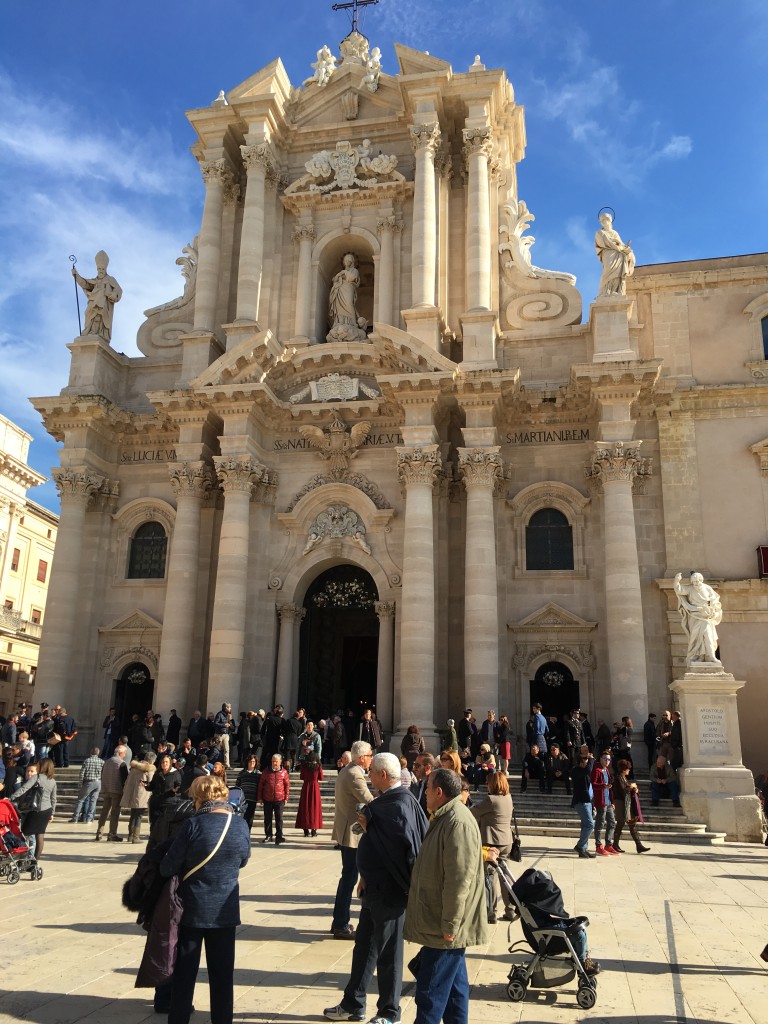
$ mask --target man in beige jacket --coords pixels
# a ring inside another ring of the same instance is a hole
[[[373,756],[372,745],[363,741],[355,741],[351,747],[351,763],[338,772],[335,789],[335,813],[332,837],[341,849],[342,870],[336,894],[331,932],[337,939],[354,939],[354,929],[350,922],[351,902],[358,875],[356,859],[357,848],[361,832],[353,830],[358,814],[358,804],[367,804],[374,798],[368,786],[366,772],[370,767]]]

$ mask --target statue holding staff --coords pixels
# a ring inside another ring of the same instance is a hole
[[[114,304],[122,298],[122,290],[116,280],[106,273],[109,259],[103,249],[94,256],[98,275],[92,279],[84,278],[78,274],[73,264],[72,273],[77,283],[85,293],[88,301],[85,313],[85,333],[102,337],[108,343],[111,339]]]
[[[635,267],[635,256],[629,242],[625,244],[618,233],[613,227],[613,217],[610,212],[605,211],[600,214],[599,220],[602,227],[596,232],[595,239],[596,253],[603,267],[598,295],[626,295],[626,279],[633,275]]]

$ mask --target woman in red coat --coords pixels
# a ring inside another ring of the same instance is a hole
[[[303,784],[300,796],[295,827],[304,829],[304,835],[316,837],[318,829],[323,828],[322,805],[319,783],[324,779],[320,758],[316,754],[312,754],[300,765],[299,774]]]

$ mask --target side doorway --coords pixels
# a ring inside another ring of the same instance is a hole
[[[151,677],[149,669],[142,663],[130,663],[121,673],[116,683],[114,706],[120,722],[122,731],[127,732],[130,727],[133,714],[137,715],[142,719],[147,711],[153,708],[154,681]]]
[[[564,716],[569,717],[572,710],[580,707],[580,691],[579,682],[574,680],[571,670],[565,665],[555,660],[541,665],[537,671],[534,679],[530,681],[530,704],[541,703],[543,715],[548,718],[555,716],[558,722],[562,722]]]

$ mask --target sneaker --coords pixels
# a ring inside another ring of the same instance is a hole
[[[597,845],[596,850],[596,855],[605,856],[609,856],[608,852],[607,852],[606,848],[601,845]]]
[[[340,1003],[339,1005],[323,1009],[323,1015],[328,1019],[334,1021],[348,1021],[361,1022],[365,1020],[365,1014],[346,1010]]]
[[[272,836],[271,835],[267,836],[266,836],[261,840],[262,844],[268,843],[272,842]]]
[[[394,1021],[390,1021],[390,1019],[382,1016],[377,1015],[372,1018],[367,1024],[400,1024],[399,1019]]]
[[[613,855],[620,855],[621,851],[616,849],[613,845],[609,844],[604,847],[606,853]]]
[[[591,957],[587,956],[584,962],[584,969],[586,974],[591,977],[597,975],[601,970],[600,964],[592,959]]]

